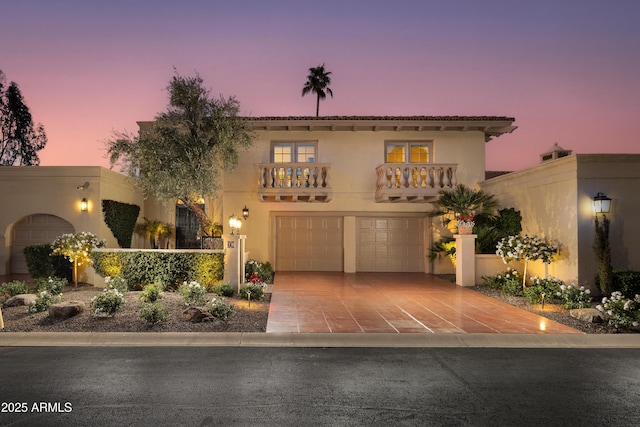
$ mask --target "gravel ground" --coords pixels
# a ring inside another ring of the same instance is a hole
[[[247,300],[236,298],[224,298],[227,303],[235,306],[237,313],[226,323],[218,320],[200,323],[192,323],[183,319],[181,314],[186,307],[181,296],[174,292],[165,292],[160,302],[163,306],[169,308],[169,321],[160,324],[150,325],[139,317],[140,300],[138,291],[127,292],[125,296],[126,302],[123,308],[113,317],[101,318],[92,316],[89,311],[90,299],[102,290],[89,285],[80,285],[77,289],[68,285],[63,292],[64,301],[83,301],[88,309],[73,318],[59,320],[50,318],[47,312],[35,313],[28,313],[25,306],[2,308],[5,327],[4,331],[13,332],[85,332],[89,331],[96,332],[265,332],[269,308],[268,293],[263,301],[251,301],[250,307]],[[214,294],[207,294],[207,300],[220,297]]]

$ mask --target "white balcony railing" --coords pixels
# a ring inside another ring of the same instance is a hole
[[[296,202],[300,201],[311,202],[327,202],[331,200],[332,194],[330,183],[330,164],[322,163],[269,163],[257,165],[258,171],[258,196],[261,201],[279,201]]]
[[[376,193],[375,198],[376,202],[427,202],[434,199],[440,190],[454,187],[457,183],[456,171],[458,164],[414,163],[387,163],[379,165],[376,169],[377,177]]]

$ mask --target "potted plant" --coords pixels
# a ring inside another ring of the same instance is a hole
[[[462,184],[459,184],[451,190],[440,190],[438,199],[433,203],[434,209],[429,215],[433,217],[439,216],[443,217],[445,225],[447,225],[454,220],[459,234],[471,234],[475,224],[474,220],[475,216],[480,215],[491,217],[495,217],[498,204],[493,195],[488,194],[481,190],[474,190]]]

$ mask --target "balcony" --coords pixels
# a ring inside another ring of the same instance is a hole
[[[458,164],[412,163],[387,163],[379,165],[376,169],[377,177],[377,183],[375,197],[375,202],[429,202],[436,198],[440,189],[450,189],[457,184],[456,170]]]
[[[330,164],[314,163],[268,163],[266,164],[258,164],[258,197],[260,201],[269,202],[329,202],[332,198],[332,190],[330,184]]]

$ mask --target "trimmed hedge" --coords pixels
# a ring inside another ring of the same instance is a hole
[[[68,259],[61,255],[51,256],[53,250],[50,244],[41,244],[24,247],[24,254],[29,274],[33,279],[42,278],[55,277],[64,278],[71,282],[72,278],[72,264]]]
[[[224,271],[224,253],[190,252],[136,251],[93,251],[94,269],[100,276],[120,276],[126,280],[131,290],[140,289],[145,285],[159,281],[168,289],[175,289],[183,282],[196,281],[209,289],[223,279]]]
[[[119,246],[123,248],[130,248],[131,244],[132,236],[134,229],[140,210],[139,205],[125,203],[106,199],[102,199],[102,208],[105,222],[113,234],[117,241]]]

